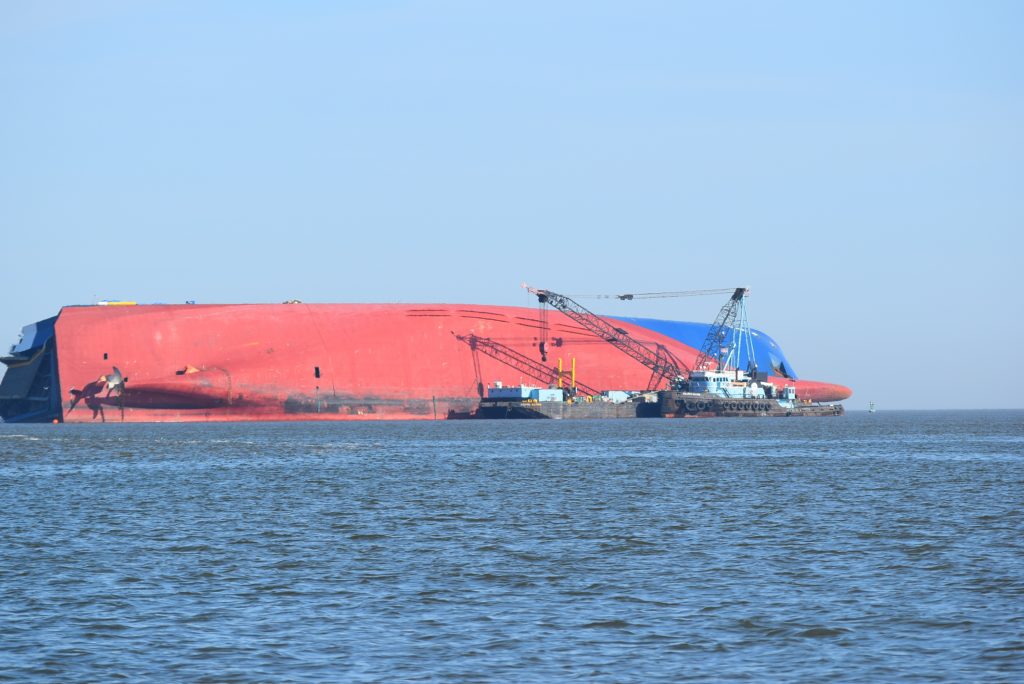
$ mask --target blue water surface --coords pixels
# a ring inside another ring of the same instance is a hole
[[[5,681],[591,681],[600,682],[755,681],[1020,681],[1024,672],[1024,412],[1019,411],[853,413],[841,418],[144,425],[0,425],[0,680]]]

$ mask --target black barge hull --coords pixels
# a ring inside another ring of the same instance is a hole
[[[622,403],[600,402],[587,403],[559,402],[546,402],[488,401],[484,400],[470,417],[484,419],[597,419],[620,418],[659,417],[659,405],[655,403],[626,402]]]
[[[842,404],[797,404],[793,406],[784,406],[774,399],[730,399],[715,396],[676,391],[663,391],[658,393],[659,416],[668,417],[820,417],[845,415]]]
[[[483,400],[475,411],[464,413],[449,413],[448,419],[579,419],[646,418],[778,417],[815,417],[840,416],[845,413],[841,404],[798,404],[789,408],[772,399],[752,400],[738,400],[674,391],[658,392],[658,402],[627,402],[623,403],[595,402],[590,403]]]

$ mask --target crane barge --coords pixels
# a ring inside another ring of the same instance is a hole
[[[654,406],[638,407],[625,392],[603,392],[578,381],[575,376],[575,359],[572,371],[566,372],[561,366],[553,367],[536,361],[497,340],[472,334],[454,336],[474,352],[474,372],[477,378],[477,386],[481,401],[476,410],[467,412],[449,411],[448,419],[489,418],[630,418],[642,415],[644,410],[653,415]],[[499,383],[487,388],[486,396],[480,376],[479,361],[476,356],[479,351],[540,382],[547,387],[517,386],[505,386]]]
[[[804,401],[797,397],[794,386],[757,368],[753,348],[753,341],[745,305],[749,288],[735,288],[709,329],[703,344],[691,367],[659,345],[650,346],[629,336],[626,331],[615,326],[566,295],[523,285],[543,306],[551,305],[599,337],[651,370],[647,393],[657,391],[658,415],[666,417],[831,416],[844,414],[842,404],[821,404]],[[653,296],[683,296],[722,292],[718,290],[618,295],[618,299],[626,301]],[[743,356],[749,361],[746,370],[739,367]]]

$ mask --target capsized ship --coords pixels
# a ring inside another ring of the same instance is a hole
[[[611,390],[645,387],[651,372],[560,313],[551,312],[544,328],[535,309],[522,307],[446,304],[302,304],[275,304],[67,306],[55,316],[25,327],[19,340],[1,360],[7,368],[0,386],[0,418],[7,422],[83,422],[104,421],[153,422],[287,420],[432,419],[476,408],[488,383],[520,384],[529,378],[502,362],[476,353],[457,336],[478,335],[538,357],[542,340],[552,361],[575,362],[581,380],[593,387]],[[617,318],[620,328],[642,344],[662,345],[682,361],[692,363],[710,325],[641,318]],[[798,378],[781,349],[767,334],[754,330],[756,363],[794,389],[803,400],[818,402],[841,401],[852,394],[846,386]]]

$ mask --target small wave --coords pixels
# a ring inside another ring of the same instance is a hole
[[[797,633],[795,636],[807,638],[823,638],[839,636],[848,632],[849,630],[842,628],[832,628],[819,626],[803,630]]]
[[[178,620],[178,622],[184,624],[209,622],[220,617],[221,613],[214,611],[207,611],[183,617]]]
[[[622,620],[614,619],[615,620],[597,621],[588,623],[581,625],[581,628],[588,629],[626,629],[632,626],[630,623]]]
[[[129,629],[130,626],[117,622],[92,621],[85,625],[85,632],[87,636],[95,636],[103,632],[121,632]]]
[[[988,648],[982,652],[981,657],[988,659],[1012,659],[1016,660],[1024,650],[1024,642],[1016,642],[1003,646]]]
[[[195,545],[190,545],[172,546],[167,549],[169,552],[178,553],[189,553],[209,551],[213,549],[209,545],[201,544],[197,544]]]

